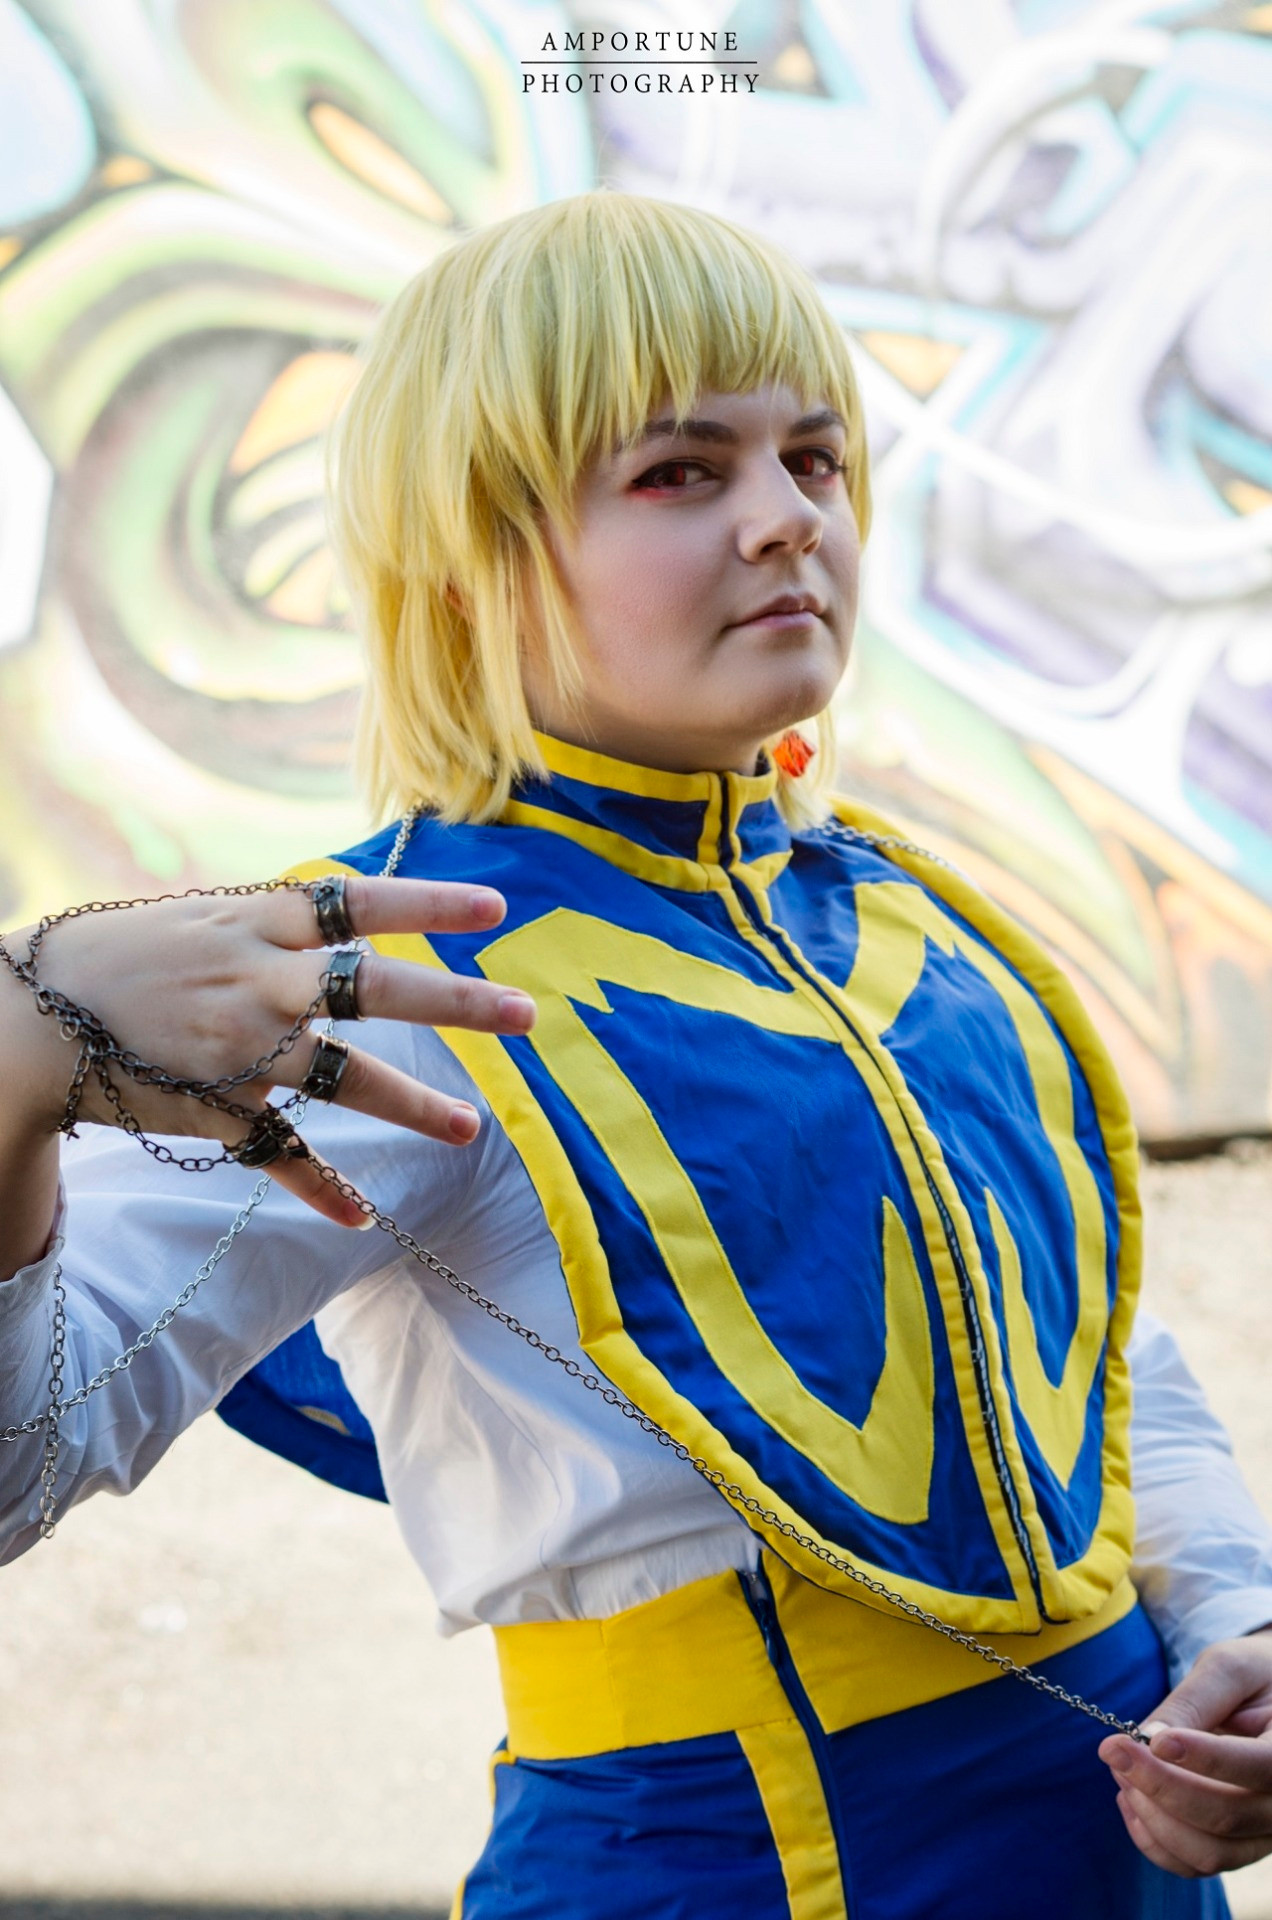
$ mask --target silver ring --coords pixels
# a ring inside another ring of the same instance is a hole
[[[358,937],[350,919],[345,902],[345,875],[325,877],[313,883],[310,897],[316,916],[319,933],[323,946],[341,946],[353,941]]]
[[[230,1155],[242,1166],[253,1169],[265,1168],[284,1155],[291,1157],[307,1157],[307,1149],[287,1116],[272,1106],[268,1106],[255,1120],[245,1138],[237,1148],[229,1149]]]
[[[322,1035],[317,1040],[313,1056],[299,1088],[301,1098],[329,1102],[335,1099],[340,1083],[347,1068],[351,1050],[348,1041],[329,1035]]]
[[[358,1004],[356,974],[365,954],[359,949],[345,949],[333,955],[322,977],[328,1012],[331,1018],[336,1021],[359,1020],[364,1018]]]

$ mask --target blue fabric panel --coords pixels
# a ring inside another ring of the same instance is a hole
[[[382,1501],[386,1499],[371,1429],[347,1390],[338,1366],[324,1353],[311,1322],[258,1362],[219,1403],[217,1410],[226,1423],[251,1440],[345,1490]],[[340,1432],[304,1410],[313,1407],[340,1420],[346,1431]]]
[[[517,1760],[494,1769],[495,1811],[490,1840],[466,1882],[460,1920],[675,1920],[790,1920],[782,1869],[752,1773],[734,1734],[640,1748],[586,1759],[548,1762]]]

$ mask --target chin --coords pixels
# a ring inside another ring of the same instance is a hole
[[[798,676],[792,676],[782,687],[771,689],[769,698],[755,705],[755,731],[766,737],[772,737],[814,718],[830,704],[840,680],[841,674],[829,675],[823,671],[811,670]]]

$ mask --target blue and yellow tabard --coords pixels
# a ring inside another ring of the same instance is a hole
[[[540,1009],[529,1037],[444,1033],[518,1149],[558,1241],[583,1348],[613,1386],[773,1515],[966,1630],[1014,1633],[1094,1613],[1124,1578],[1132,1536],[1126,1359],[1139,1259],[1135,1141],[1123,1094],[1074,992],[1043,952],[957,873],[902,847],[878,848],[860,835],[890,830],[865,809],[842,802],[826,825],[792,832],[774,803],[775,778],[648,771],[545,738],[550,779],[520,785],[499,821],[477,826],[419,822],[399,870],[403,875],[490,884],[507,897],[507,918],[494,933],[377,939],[380,951],[527,989]],[[750,1512],[746,1518],[796,1570],[833,1591],[861,1589]],[[393,832],[299,872],[379,872]]]

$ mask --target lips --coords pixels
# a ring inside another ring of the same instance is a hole
[[[744,624],[772,615],[797,613],[807,611],[820,618],[824,612],[824,605],[811,594],[785,594],[776,597],[744,616],[736,624]]]

